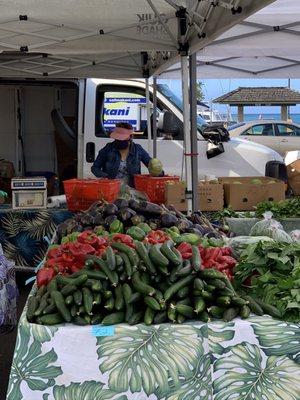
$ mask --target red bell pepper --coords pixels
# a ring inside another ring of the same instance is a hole
[[[56,274],[53,268],[46,268],[44,267],[37,271],[37,286],[40,287],[44,285],[46,285],[54,278]]]
[[[155,230],[157,231],[153,231],[149,232],[145,238],[145,242],[147,242],[151,244],[155,244],[164,243],[169,240],[170,240],[170,238],[165,232],[160,230]]]
[[[86,256],[95,254],[96,251],[95,250],[91,245],[87,244],[80,243],[78,242],[73,242],[75,243],[70,243],[69,250],[71,254],[76,260],[77,261],[84,261]]]
[[[119,233],[116,233],[118,234],[114,234],[111,238],[112,243],[113,242],[117,242],[122,243],[130,247],[135,248],[134,242],[132,237],[128,235]]]
[[[181,254],[183,259],[190,259],[192,256],[192,245],[188,243],[184,242],[182,242],[177,248],[177,249],[180,253]]]
[[[88,244],[95,248],[96,250],[99,249],[100,246],[104,244],[107,244],[107,240],[103,237],[99,237],[92,231],[84,231],[79,235],[77,240],[79,243]]]

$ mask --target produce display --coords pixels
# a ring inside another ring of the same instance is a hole
[[[281,318],[291,322],[300,322],[300,316],[300,244],[296,243],[289,243],[270,241],[259,241],[258,243],[249,245],[242,254],[238,265],[235,270],[235,279],[236,287],[243,290],[255,298],[265,312],[277,318]]]
[[[258,204],[256,208],[256,215],[258,218],[263,217],[265,212],[271,211],[274,217],[278,219],[287,218],[300,218],[300,197],[284,200],[277,202],[273,202],[269,201]]]

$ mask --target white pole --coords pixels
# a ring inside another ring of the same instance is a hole
[[[184,137],[184,141],[185,179],[187,187],[187,195],[188,211],[192,211],[192,177],[191,170],[192,172],[191,151],[191,146],[190,123],[190,115],[189,92],[189,79],[188,56],[182,56],[181,59],[182,88],[183,104],[183,115]]]
[[[146,78],[146,102],[147,120],[147,124],[148,142],[148,152],[151,156],[153,150],[152,145],[151,136],[152,138],[151,125],[151,112],[150,95],[149,84],[149,80],[150,79]]]
[[[157,79],[154,75],[153,80],[153,157],[156,158],[157,156]]]

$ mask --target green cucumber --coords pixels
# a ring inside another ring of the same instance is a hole
[[[255,301],[257,302],[259,306],[263,309],[264,313],[265,313],[275,318],[280,319],[282,316],[281,312],[278,309],[271,305],[265,303],[261,300],[257,298]]]
[[[43,310],[43,314],[49,314],[56,313],[57,311],[57,309],[52,299],[50,300],[52,300],[47,307]]]
[[[144,311],[139,311],[137,312],[133,312],[131,316],[128,320],[128,324],[131,325],[135,325],[139,323],[143,320],[144,316]]]
[[[231,298],[228,296],[221,296],[216,299],[217,304],[221,305],[222,306],[227,306],[231,304]]]
[[[192,248],[192,265],[195,271],[200,271],[201,269],[202,262],[200,253],[199,248],[195,245],[193,245]]]
[[[89,288],[93,292],[100,292],[102,288],[102,284],[100,280],[90,279],[89,278],[85,284],[85,286]]]
[[[169,320],[173,323],[175,323],[177,319],[177,316],[176,309],[172,307],[169,307],[167,311],[167,315]]]
[[[190,298],[187,297],[187,298],[177,301],[177,304],[180,304],[191,305],[191,301]]]
[[[66,297],[65,300],[65,304],[68,306],[72,306],[72,305],[74,301],[74,299],[72,295],[70,295]]]
[[[195,306],[194,311],[197,315],[198,314],[204,311],[206,307],[206,305],[205,300],[201,297],[196,297],[194,302]]]
[[[115,255],[113,249],[109,246],[108,246],[105,253],[106,255],[106,261],[109,269],[111,270],[115,270],[116,266],[116,260]]]
[[[131,236],[134,240],[142,242],[141,241],[145,239],[146,234],[143,229],[142,229],[137,226],[133,226],[129,228],[128,228],[126,232],[127,235]]]
[[[159,324],[163,323],[167,321],[167,311],[165,310],[163,311],[157,312],[155,316],[154,315],[153,323],[155,324]]]
[[[156,273],[156,269],[150,258],[147,250],[144,244],[140,242],[136,242],[136,250],[139,256],[144,263],[146,267],[151,274],[155,274]]]
[[[95,264],[99,265],[101,269],[101,272],[104,272],[113,286],[117,286],[119,279],[117,273],[109,268],[106,262],[102,259],[98,257],[94,256],[89,256],[94,260]]]
[[[176,294],[179,290],[188,285],[192,282],[194,278],[190,274],[190,276],[185,277],[175,283],[166,290],[164,294],[164,299],[167,300],[168,300]]]
[[[34,314],[35,318],[36,317],[40,316],[43,312],[43,311],[48,305],[48,299],[49,293],[45,293],[42,297],[40,301],[39,305],[35,311]]]
[[[111,245],[112,248],[117,250],[120,252],[124,253],[128,256],[132,266],[137,266],[139,260],[137,255],[135,251],[130,247],[122,243],[113,242]]]
[[[74,304],[71,308],[70,312],[72,317],[75,317],[77,315],[78,311],[78,307],[75,305]]]
[[[161,309],[159,302],[154,298],[149,296],[146,296],[144,299],[145,304],[149,307],[155,311],[160,311]]]
[[[169,262],[168,258],[165,257],[160,250],[160,245],[156,244],[151,246],[149,253],[150,258],[155,265],[156,266],[161,266],[166,268],[169,266]]]
[[[178,298],[181,299],[185,298],[189,295],[190,291],[190,287],[188,286],[183,287],[182,289],[178,290],[177,295]]]
[[[50,314],[46,314],[39,317],[39,322],[44,325],[55,325],[63,323],[64,321],[60,313],[52,313]]]
[[[243,305],[240,310],[240,315],[242,319],[246,319],[250,316],[251,310],[249,306],[247,305]]]
[[[128,304],[132,304],[141,300],[142,298],[142,294],[138,292],[137,293],[133,293],[131,296],[129,302],[128,300]]]
[[[93,295],[89,288],[85,287],[82,289],[83,297],[83,303],[85,311],[87,314],[91,314],[93,306]]]
[[[257,315],[262,316],[264,313],[263,309],[260,306],[251,296],[247,295],[243,295],[242,297],[247,301],[249,302],[248,306],[249,306],[252,312]]]
[[[35,311],[37,310],[39,305],[39,301],[36,296],[30,296],[28,300],[26,315],[29,322],[31,322],[33,319]]]
[[[205,290],[204,289],[204,282],[199,278],[195,278],[194,281],[194,285],[193,283],[194,289],[195,289],[199,291]]]
[[[203,279],[216,279],[227,280],[227,279],[226,275],[219,271],[214,269],[203,269],[205,270],[201,270],[200,274]]]
[[[107,300],[106,301],[104,305],[104,308],[108,311],[113,311],[115,306],[115,301],[113,297],[111,297]]]
[[[76,286],[71,283],[66,285],[60,290],[60,291],[62,295],[66,297],[72,294],[77,290],[77,286]]]
[[[202,290],[201,292],[201,296],[206,300],[210,301],[213,300],[213,296],[214,297],[212,293],[205,290]]]
[[[152,307],[147,307],[145,313],[144,318],[144,322],[146,325],[150,325],[152,324],[155,313],[155,312]]]
[[[184,315],[180,314],[178,314],[177,317],[177,323],[180,324],[184,323],[186,319]]]
[[[125,320],[128,324],[128,322],[131,318],[133,314],[134,309],[132,304],[127,303],[126,305]]]
[[[191,264],[189,264],[185,266],[178,271],[177,272],[177,276],[181,277],[185,276],[189,276],[190,275],[194,272],[196,272],[193,269]]]
[[[193,318],[194,314],[194,312],[193,307],[186,305],[177,303],[174,307],[175,307],[177,313],[181,314],[187,318]]]
[[[83,326],[90,324],[89,323],[84,317],[77,315],[73,318],[72,322],[76,325]]]
[[[102,280],[107,280],[108,278],[106,274],[103,271],[99,270],[88,270],[84,269],[80,271],[79,271],[72,275],[72,277],[78,277],[83,275],[87,275],[87,277],[91,279]]]
[[[214,292],[216,288],[215,286],[205,283],[204,286],[204,290],[208,291],[209,292]]]
[[[132,283],[135,290],[138,292],[148,296],[152,296],[156,293],[155,289],[147,284],[144,283],[141,279],[140,274],[139,272],[135,272],[133,275],[132,279]]]
[[[235,318],[239,315],[239,308],[233,307],[229,307],[231,308],[226,309],[223,314],[223,319],[225,322],[229,322]]]
[[[86,274],[81,274],[81,275],[74,278],[73,275],[67,277],[60,274],[58,275],[57,276],[57,284],[60,285],[65,286],[71,284],[69,285],[74,285],[77,287],[82,285],[87,281],[88,277],[88,275]]]
[[[47,286],[45,285],[43,285],[37,290],[36,295],[36,296],[42,298],[44,294],[45,294],[47,290]]]
[[[226,285],[226,283],[222,280],[218,279],[214,279],[212,280],[208,280],[208,284],[213,286],[217,289],[221,289],[219,290],[225,289]]]
[[[106,290],[102,292],[102,297],[103,295],[104,300],[107,300],[112,297],[113,293],[109,290]]]
[[[231,300],[231,304],[235,306],[241,306],[248,305],[249,303],[248,301],[240,297],[232,297]]]
[[[93,260],[89,260],[89,259],[85,261],[85,268],[90,269],[92,269],[94,267],[94,263]]]
[[[118,311],[120,311],[124,309],[125,304],[122,290],[122,286],[120,285],[115,288],[115,309]]]
[[[93,304],[97,306],[101,305],[101,299],[102,301],[101,295],[102,294],[98,292],[94,292],[93,295]]]
[[[47,286],[47,290],[50,294],[52,291],[56,291],[58,289],[57,284],[57,276],[55,277],[51,280]]]
[[[119,254],[115,254],[116,263],[116,267],[118,267],[122,265],[123,265],[123,261],[122,256],[121,258]]]
[[[211,306],[208,311],[209,311],[209,314],[213,317],[219,319],[221,319],[223,316],[224,311],[221,307],[217,306]]]
[[[56,291],[52,291],[54,292],[51,292],[51,296],[56,306],[58,311],[66,322],[71,322],[71,316],[70,312],[66,306],[65,301],[63,296],[60,292]]]
[[[92,325],[96,325],[101,324],[102,320],[102,316],[100,314],[98,315],[93,315],[90,320],[90,324]]]
[[[210,319],[209,315],[206,310],[202,311],[198,316],[199,320],[206,323],[210,321]]]
[[[126,253],[123,253],[119,252],[119,256],[122,260],[123,264],[125,268],[125,272],[126,272],[128,278],[132,278],[131,277],[133,273],[133,268],[130,262],[129,258]]]
[[[128,283],[124,283],[122,287],[123,297],[125,301],[126,305],[128,303],[132,295],[132,290]]]
[[[181,265],[182,261],[172,250],[173,244],[173,242],[169,241],[168,241],[161,246],[160,250],[163,255],[169,260],[169,262],[176,266]]]
[[[77,306],[80,306],[82,303],[82,292],[79,290],[77,290],[77,291],[73,293],[74,301]]]

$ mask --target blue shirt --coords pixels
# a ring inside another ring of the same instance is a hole
[[[99,178],[103,177],[111,179],[115,179],[118,174],[121,161],[121,156],[119,150],[115,148],[114,143],[110,142],[103,148],[99,151],[98,155],[91,168],[92,173]],[[127,168],[129,179],[128,184],[134,188],[134,174],[141,174],[141,161],[147,168],[151,159],[150,155],[145,151],[141,145],[132,142],[130,145],[129,153],[126,160]]]

